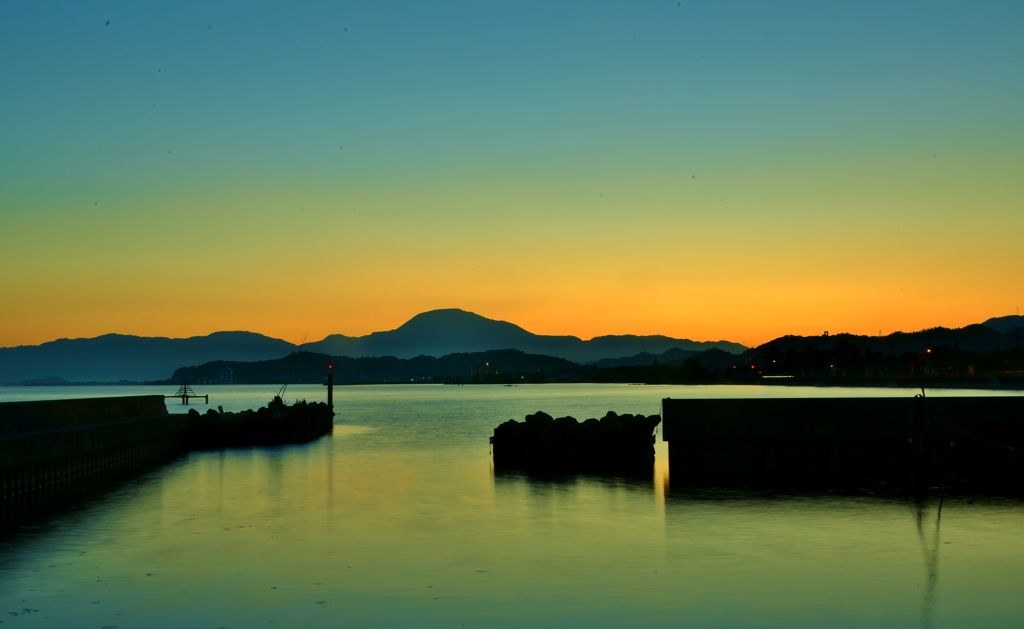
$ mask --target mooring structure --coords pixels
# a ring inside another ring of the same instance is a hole
[[[181,386],[175,394],[162,396],[167,399],[178,398],[182,400],[182,404],[188,405],[190,399],[197,399],[202,398],[207,405],[208,403],[208,394],[204,395],[196,394],[186,382],[182,382]]]

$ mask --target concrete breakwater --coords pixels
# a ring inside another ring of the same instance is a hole
[[[163,395],[0,403],[0,529],[36,513],[48,511],[82,495],[131,477],[192,449],[308,442],[332,431],[334,414],[326,404],[300,402],[287,407],[277,398],[264,408],[240,413],[168,414]]]
[[[659,416],[619,415],[610,411],[600,420],[593,418],[580,422],[572,417],[553,418],[544,411],[525,416],[525,422],[510,420],[497,426],[491,440],[495,469],[521,469],[531,471],[636,472],[651,471],[654,461],[654,429],[661,421]]]
[[[1017,494],[1024,492],[1024,396],[1004,397],[880,398],[663,399],[663,439],[668,442],[670,470],[673,485],[733,487],[894,490],[919,492],[942,491]]]
[[[183,437],[188,427],[188,417],[181,415],[168,415],[162,395],[129,397],[0,403],[0,521],[7,523],[11,517],[21,515],[61,500],[130,476],[180,453],[184,447]]]

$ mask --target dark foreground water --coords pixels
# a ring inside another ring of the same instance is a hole
[[[499,422],[540,409],[583,419],[607,412],[657,413],[663,396],[913,395],[903,390],[543,385],[511,387],[378,386],[336,388],[339,415],[334,435],[309,445],[190,454],[61,515],[0,541],[0,619],[6,627],[674,627],[1024,627],[1024,503],[1017,501],[946,499],[939,514],[938,499],[924,503],[871,496],[774,496],[756,493],[672,491],[663,443],[658,443],[658,463],[651,478],[580,477],[543,479],[493,473],[487,437]],[[144,387],[0,389],[0,400],[148,393]],[[201,387],[228,411],[263,405],[275,387]],[[323,387],[291,387],[285,398],[324,399]]]

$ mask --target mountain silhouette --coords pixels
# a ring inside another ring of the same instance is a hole
[[[122,380],[147,381],[167,378],[177,367],[204,363],[215,360],[257,361],[278,358],[294,350],[294,344],[250,332],[217,332],[206,336],[179,339],[111,334],[85,339],[60,339],[35,346],[0,348],[0,382],[9,383],[54,378],[77,382],[116,382]]]
[[[745,352],[747,347],[726,341],[699,342],[662,336],[601,336],[585,341],[577,337],[537,335],[507,321],[498,321],[456,308],[420,313],[395,330],[376,332],[360,337],[332,335],[303,347],[303,351],[355,358],[390,356],[405,359],[426,356],[438,358],[452,354],[512,349],[534,355],[552,356],[582,364],[598,363],[602,366],[651,364],[656,358],[662,364],[677,363],[690,356],[720,364],[732,360],[722,352],[734,355]],[[218,361],[264,361],[282,358],[297,349],[293,343],[250,332],[218,332],[205,336],[178,339],[111,334],[87,339],[61,339],[36,346],[0,348],[0,383],[31,382],[35,384],[88,381],[101,382],[166,380],[176,369]],[[758,347],[757,352],[769,347],[802,351],[810,344],[825,350],[843,341],[886,353],[921,352],[925,347],[946,344],[968,351],[983,351],[1017,346],[1016,327],[1024,327],[1024,317],[1012,315],[957,329],[941,328],[876,337],[839,334],[828,336],[784,336]]]
[[[423,355],[437,357],[453,354],[512,349],[588,364],[602,359],[634,355],[641,352],[661,353],[673,348],[697,352],[715,348],[734,353],[744,352],[747,347],[726,341],[698,342],[661,336],[604,336],[585,341],[577,337],[537,335],[509,322],[494,320],[460,309],[443,309],[417,315],[395,330],[372,333],[361,337],[331,335],[320,341],[303,345],[303,351],[355,358],[390,356],[407,359]],[[0,348],[0,382],[7,383],[55,378],[77,381],[115,382],[122,380],[148,381],[166,379],[178,368],[218,361],[260,361],[280,358],[297,349],[292,343],[249,332],[217,332],[208,336],[183,339],[155,338],[111,334],[89,339],[62,339],[35,346]]]
[[[406,359],[422,356],[443,357],[451,354],[513,349],[529,354],[556,357],[582,364],[598,363],[604,366],[677,362],[713,349],[740,355],[747,347],[726,341],[699,342],[662,336],[603,336],[584,341],[578,337],[537,335],[509,322],[490,319],[461,309],[443,309],[418,314],[396,329],[355,337],[336,335],[303,346],[303,351],[355,358],[390,356]],[[218,361],[261,361],[278,359],[296,350],[295,344],[250,332],[218,332],[205,336],[178,339],[111,334],[87,339],[61,339],[36,346],[0,348],[0,383],[53,380],[114,382],[122,380],[146,381],[166,379],[178,368]],[[874,337],[839,334],[828,337],[785,336],[762,345],[802,351],[811,343],[824,350],[843,340],[878,351],[901,353],[946,344],[970,351],[984,351],[1017,346],[1016,327],[1024,327],[1024,317],[1012,315],[957,329],[942,328]]]
[[[422,355],[439,357],[454,353],[478,352],[496,349],[516,349],[527,353],[551,356],[587,364],[603,359],[634,355],[644,351],[659,353],[675,348],[697,352],[715,348],[738,354],[746,350],[745,346],[727,341],[699,342],[662,336],[646,336],[624,335],[596,337],[587,341],[574,336],[559,336],[537,335],[509,322],[494,320],[459,309],[443,309],[420,313],[395,330],[374,333],[361,337],[332,335],[319,342],[308,344],[303,349],[313,352],[354,357],[390,356],[410,358]]]
[[[1020,315],[1008,315],[1010,316],[997,317],[988,319],[982,324],[1001,333],[1005,333],[1014,332],[1017,328],[1021,328],[1021,333],[1024,334],[1024,316]]]

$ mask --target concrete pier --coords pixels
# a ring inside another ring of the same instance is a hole
[[[673,485],[789,488],[899,490],[1019,493],[1024,489],[1024,397],[727,399],[663,399],[663,439],[668,442],[670,472]]]
[[[168,415],[162,396],[133,396],[126,397],[4,403],[0,405],[0,513],[5,521],[8,515],[24,511],[27,507],[128,476],[181,452],[189,422],[185,415]]]

